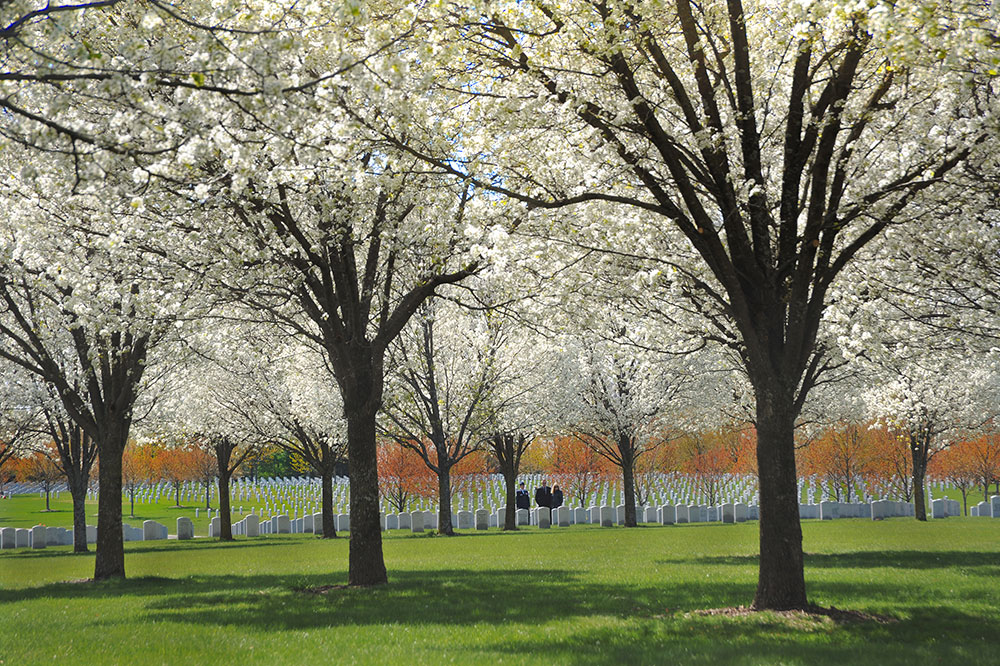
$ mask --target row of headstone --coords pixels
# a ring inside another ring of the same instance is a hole
[[[994,495],[987,501],[983,501],[970,508],[970,515],[974,517],[985,517],[1000,518],[1000,495]]]
[[[59,546],[72,546],[74,542],[74,532],[73,528],[52,527],[41,525],[37,525],[31,528],[0,528],[0,549],[32,548],[37,549]],[[86,529],[87,533],[87,543],[91,544],[96,543],[97,531],[95,526],[87,525]]]

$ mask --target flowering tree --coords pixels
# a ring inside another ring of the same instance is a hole
[[[560,378],[564,380],[564,422],[578,439],[621,470],[624,488],[625,527],[636,527],[635,466],[641,456],[673,437],[675,418],[680,412],[679,401],[691,378],[686,369],[654,354],[646,353],[629,345],[628,326],[624,324],[612,325],[612,335],[606,340],[590,338],[577,342],[565,359],[567,366]]]
[[[439,516],[438,530],[440,534],[453,535],[451,469],[479,448],[490,433],[489,397],[504,377],[499,351],[504,341],[499,329],[487,325],[486,321],[460,312],[446,312],[444,303],[425,304],[412,330],[399,337],[393,351],[395,374],[383,413],[384,417],[383,434],[417,453],[438,479]]]
[[[955,167],[987,149],[990,95],[996,22],[981,2],[919,6],[882,3],[847,8],[836,2],[797,3],[720,0],[697,4],[684,0],[663,4],[590,2],[581,0],[550,6],[511,2],[474,5],[449,21],[458,28],[447,36],[449,103],[466,115],[470,129],[464,161],[446,161],[429,140],[419,152],[425,159],[540,210],[577,205],[577,242],[644,257],[655,275],[653,285],[689,299],[693,311],[705,317],[705,336],[731,346],[739,355],[754,390],[761,505],[760,568],[754,608],[803,608],[807,603],[795,492],[795,423],[813,385],[828,367],[828,342],[822,322],[842,271],[891,225],[911,221],[926,210],[914,204],[943,183]],[[455,79],[462,75],[472,78],[462,87]]]
[[[67,481],[73,502],[74,552],[87,552],[86,510],[86,493],[90,485],[90,475],[98,453],[96,443],[84,429],[68,417],[62,409],[61,404],[54,404],[43,411],[46,432],[51,438],[57,456],[56,463]]]
[[[929,464],[935,455],[969,431],[982,428],[996,403],[994,375],[989,367],[978,360],[943,353],[929,354],[927,349],[914,349],[909,358],[898,356],[893,363],[880,366],[886,371],[883,381],[872,385],[865,395],[871,414],[898,432],[905,439],[909,452],[916,520],[926,520],[925,479]]]

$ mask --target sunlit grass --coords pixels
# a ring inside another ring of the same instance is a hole
[[[695,615],[691,611],[750,603],[756,582],[757,525],[693,525],[631,529],[585,526],[539,531],[469,533],[453,538],[392,533],[383,543],[391,584],[377,589],[333,588],[319,595],[314,588],[347,583],[347,540],[325,541],[302,535],[270,536],[224,544],[205,539],[126,544],[127,581],[103,584],[72,582],[92,575],[93,555],[73,555],[68,547],[37,551],[4,551],[0,556],[1,661],[5,663],[228,663],[527,663],[550,664],[646,663],[831,664],[995,663],[1000,646],[1000,520],[956,519],[920,524],[910,519],[879,521],[848,520],[804,523],[808,589],[813,603],[890,616],[896,622],[839,624],[823,618],[791,619],[770,614],[738,618]]]

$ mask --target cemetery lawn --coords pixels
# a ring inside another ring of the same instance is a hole
[[[891,622],[835,622],[829,618],[762,613],[749,616],[700,615],[692,611],[748,604],[756,583],[757,524],[704,524],[630,529],[581,526],[504,533],[467,533],[455,538],[390,532],[383,543],[391,584],[375,589],[338,588],[346,582],[348,540],[323,541],[306,535],[273,535],[225,544],[206,539],[126,543],[127,581],[97,584],[79,581],[92,575],[93,554],[73,555],[68,547],[0,552],[0,664],[237,663],[495,664],[858,664],[997,663],[1000,642],[1000,520],[953,518],[921,524],[911,519],[803,521],[808,591],[813,603],[886,616]]]

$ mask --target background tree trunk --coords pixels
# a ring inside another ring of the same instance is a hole
[[[510,530],[517,530],[516,519],[516,472],[510,469],[510,465],[501,465],[506,488],[506,501],[507,501],[503,528],[505,531]]]
[[[86,492],[89,479],[89,475],[81,479],[77,474],[68,480],[73,503],[74,552],[81,553],[88,552],[86,528]]]
[[[625,517],[624,527],[637,527],[634,467],[635,460],[633,443],[627,435],[620,435],[619,442],[619,448],[622,454],[621,459],[622,463],[621,467],[623,475]]]
[[[913,486],[913,498],[915,519],[919,521],[927,521],[925,489],[925,482],[927,462],[927,457],[922,445],[911,437],[912,470]]]
[[[232,528],[232,521],[230,501],[230,485],[231,474],[223,470],[227,470],[229,462],[227,458],[224,465],[221,456],[219,459],[219,475],[218,479],[219,499],[220,535],[220,541],[233,541]]]
[[[452,497],[450,479],[450,466],[439,464],[438,471],[439,493],[439,517],[438,533],[450,536],[454,536],[454,527],[452,523],[452,514],[451,509]]]
[[[332,465],[323,464],[321,471],[322,503],[321,509],[322,517],[322,538],[327,539],[337,538],[336,527],[333,510],[332,469]]]

